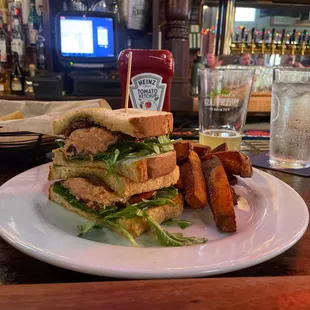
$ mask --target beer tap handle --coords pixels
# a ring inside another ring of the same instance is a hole
[[[251,54],[253,55],[255,54],[256,36],[255,32],[255,28],[254,26],[251,30]]]
[[[275,28],[272,28],[272,30],[271,35],[272,33],[271,38],[271,43],[273,43],[275,38]]]
[[[248,33],[246,33],[245,36],[245,42],[248,42]]]
[[[251,41],[254,42],[255,42],[255,27],[253,27],[251,31]]]
[[[307,46],[306,48],[306,31],[307,33],[306,29],[305,29],[302,34],[302,40],[301,49],[300,51],[302,56],[304,56]]]
[[[302,41],[305,42],[306,40],[307,31],[308,30],[304,29],[302,37]]]
[[[281,42],[281,44],[285,43],[286,41],[285,37],[286,33],[285,29],[282,29]]]
[[[263,28],[262,31],[262,40],[264,43],[265,39],[265,28]]]
[[[236,42],[239,42],[239,34],[237,32],[235,38],[236,38]]]
[[[244,38],[245,32],[245,27],[243,27],[241,33],[241,39],[243,42]]]
[[[302,34],[301,34],[298,39],[298,44],[301,44],[302,40]]]
[[[296,29],[294,29],[292,34],[292,38],[293,44],[295,43],[296,35]]]
[[[286,31],[283,27],[281,37],[281,55],[284,55],[286,46]]]

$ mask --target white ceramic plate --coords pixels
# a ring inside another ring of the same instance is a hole
[[[47,195],[49,185],[47,181],[48,165],[43,165],[23,173],[10,180],[0,188],[0,235],[10,244],[21,251],[42,261],[71,270],[97,275],[127,278],[167,278],[208,276],[233,271],[254,265],[275,257],[289,248],[301,238],[308,225],[309,216],[306,204],[294,190],[279,180],[256,169],[252,179],[240,179],[235,191],[242,197],[236,209],[238,232],[231,234],[219,233],[215,226],[210,211],[206,209],[195,211],[188,209],[181,218],[192,219],[194,224],[181,232],[188,236],[206,237],[209,241],[205,244],[186,247],[168,248],[158,246],[148,234],[136,240],[143,246],[139,248],[131,247],[126,239],[108,230],[95,230],[88,235],[88,240],[76,236],[76,227],[85,221],[78,216],[49,201]],[[182,231],[178,228],[169,228],[170,231]]]

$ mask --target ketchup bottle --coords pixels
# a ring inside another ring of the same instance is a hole
[[[128,57],[130,50],[132,53],[132,63],[131,78],[129,92],[129,107],[141,109],[164,111],[170,111],[170,104],[171,82],[174,71],[174,59],[172,53],[166,50],[152,50],[126,49],[121,52],[118,61],[118,68],[121,81],[122,97],[122,106],[125,107],[125,99],[128,64]]]

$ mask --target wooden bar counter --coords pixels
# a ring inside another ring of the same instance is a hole
[[[249,107],[248,111],[255,113],[270,113],[271,107],[271,93],[252,93],[250,100]],[[198,97],[189,97],[171,97],[171,112],[198,112]],[[0,95],[0,99],[13,101],[18,100],[36,100],[41,101],[43,100],[36,99],[32,96],[21,96],[11,95]],[[52,100],[59,101],[82,100],[97,99],[99,96],[95,97],[71,96],[66,96],[59,99],[50,99]],[[121,97],[102,97],[107,100],[113,109],[121,108]]]

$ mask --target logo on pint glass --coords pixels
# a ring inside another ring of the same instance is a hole
[[[132,84],[130,86],[130,97],[132,104],[133,108],[142,109],[152,110],[156,110],[161,111],[163,107],[167,85],[168,84],[162,83],[162,77],[158,75],[151,73],[144,73],[134,76],[131,80]]]
[[[211,94],[204,99],[204,105],[205,107],[209,107],[209,109],[213,111],[226,112],[231,110],[240,106],[240,98],[234,94],[225,89],[219,91],[215,90],[211,92]]]

